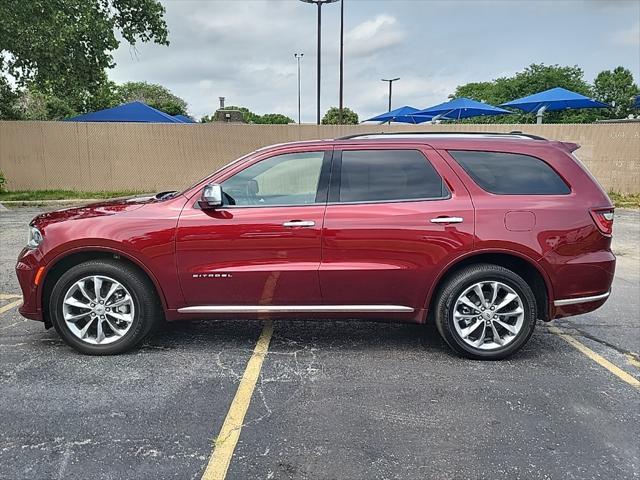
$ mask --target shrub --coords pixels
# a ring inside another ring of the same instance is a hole
[[[0,192],[4,192],[6,189],[7,181],[2,171],[0,171]]]

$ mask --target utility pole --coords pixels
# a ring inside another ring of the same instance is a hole
[[[343,95],[344,73],[344,1],[346,0],[341,0],[341,12],[340,35],[340,61],[339,84],[339,124],[343,124]]]
[[[300,0],[303,2],[312,4],[316,4],[318,8],[317,12],[317,124],[320,125],[321,113],[320,101],[321,97],[321,7],[326,3],[333,3],[339,0]]]
[[[381,79],[382,81],[390,83],[389,84],[388,105],[388,111],[392,110],[392,83],[400,79],[398,76],[397,78],[389,79]]]
[[[304,53],[294,53],[294,57],[297,61],[297,72],[298,94],[298,124],[301,124],[301,84],[300,65],[300,61],[304,55]]]

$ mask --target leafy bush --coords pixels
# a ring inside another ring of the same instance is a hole
[[[0,192],[4,192],[6,189],[7,180],[6,179],[3,172],[1,170],[0,172]]]

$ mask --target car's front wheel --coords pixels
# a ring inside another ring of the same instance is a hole
[[[457,352],[469,358],[493,360],[504,358],[516,352],[528,341],[534,330],[537,314],[535,297],[527,282],[514,272],[500,266],[488,264],[476,264],[463,269],[452,276],[441,291],[436,302],[436,324],[440,333],[446,342]]]
[[[74,266],[62,275],[56,283],[51,293],[49,304],[49,312],[54,327],[66,343],[82,353],[94,355],[108,355],[120,353],[131,349],[144,339],[161,314],[153,288],[148,279],[136,270],[117,261],[100,259],[88,261]]]

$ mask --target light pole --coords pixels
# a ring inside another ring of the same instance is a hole
[[[344,77],[343,73],[344,67],[344,0],[341,0],[341,9],[340,32],[340,60],[339,83],[339,124],[342,124],[343,118],[343,89]]]
[[[317,21],[317,124],[320,125],[320,106],[321,84],[321,7],[326,3],[333,3],[339,0],[300,0],[305,3],[316,4],[318,8]]]
[[[301,124],[301,88],[300,65],[300,61],[304,55],[304,53],[294,53],[294,58],[296,58],[297,62],[297,70],[298,92],[298,124]]]
[[[389,84],[388,107],[388,111],[392,111],[392,86],[393,82],[398,80],[400,79],[398,76],[397,78],[389,79],[381,79],[382,81],[390,83]]]

